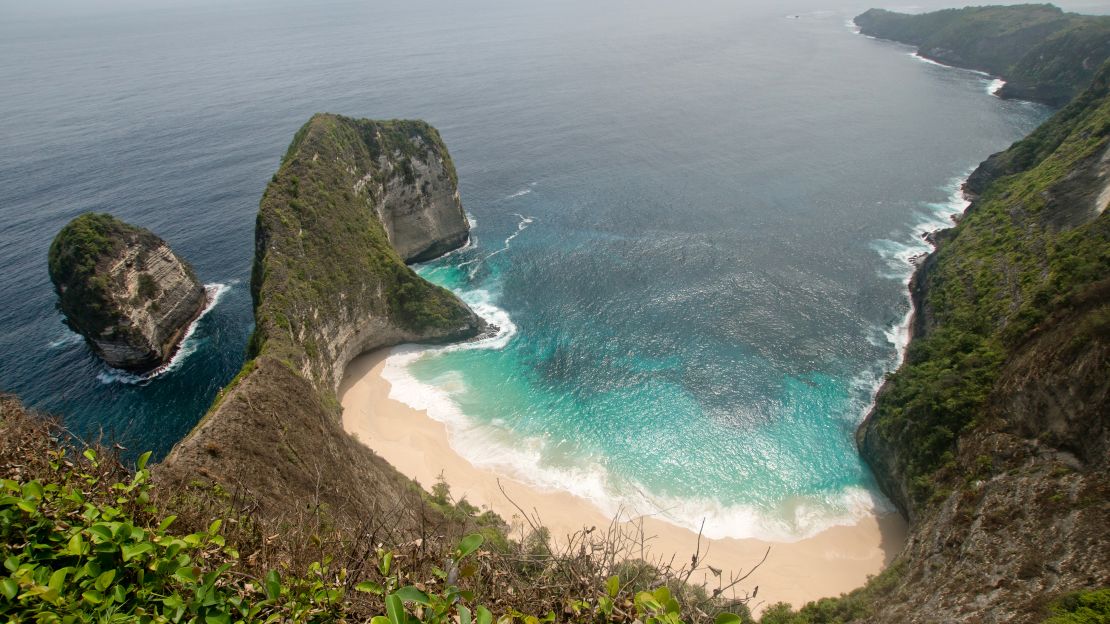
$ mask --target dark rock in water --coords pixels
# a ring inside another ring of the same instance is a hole
[[[136,372],[147,372],[168,362],[176,350],[188,327],[203,310],[207,302],[206,292],[190,266],[176,255],[162,239],[147,230],[127,224],[107,214],[85,213],[67,224],[54,239],[49,252],[49,272],[59,298],[58,304],[69,326],[83,336],[94,351],[110,366]]]

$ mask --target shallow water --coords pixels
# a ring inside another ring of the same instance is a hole
[[[853,3],[739,3],[711,0],[692,7],[663,1],[526,3],[503,1],[460,3],[273,2],[215,3],[0,4],[0,214],[0,387],[63,417],[74,431],[163,454],[195,424],[218,390],[239,368],[251,326],[249,275],[256,201],[298,126],[317,110],[377,118],[422,117],[440,128],[459,169],[463,202],[476,223],[473,246],[421,267],[422,275],[455,289],[506,329],[496,342],[464,349],[406,350],[388,368],[400,397],[451,423],[455,444],[464,455],[545,485],[573,490],[609,506],[661,509],[674,521],[688,526],[707,516],[707,533],[794,539],[882,507],[851,440],[879,378],[894,366],[905,337],[907,258],[927,249],[918,236],[959,208],[954,185],[982,158],[1028,132],[1050,112],[1040,106],[990,97],[991,77],[915,61],[907,47],[858,36],[845,22],[867,7]],[[195,266],[202,280],[228,289],[196,329],[178,366],[149,381],[114,375],[61,323],[46,271],[46,249],[65,221],[86,210],[106,211],[155,231]]]

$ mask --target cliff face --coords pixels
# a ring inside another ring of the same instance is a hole
[[[411,142],[404,144],[409,150],[378,156],[377,170],[386,172],[384,180],[378,179],[374,195],[381,198],[377,212],[391,244],[405,262],[419,262],[431,259],[464,245],[469,240],[469,226],[463,211],[457,187],[457,175],[447,150],[435,129],[425,124],[411,124]],[[377,126],[374,139],[379,143],[385,139],[382,128]],[[405,122],[389,122],[404,128]]]
[[[132,371],[145,372],[164,364],[171,358],[188,326],[206,306],[206,294],[191,267],[177,256],[164,241],[148,231],[122,222],[109,215],[88,213],[76,218],[61,230],[52,243],[49,256],[49,271],[59,298],[59,305],[70,327],[82,334],[95,352],[111,366]]]
[[[414,489],[399,473],[341,430],[336,389],[347,363],[362,352],[406,342],[439,342],[469,338],[487,329],[484,323],[450,292],[426,282],[405,265],[404,258],[418,258],[465,243],[469,228],[458,202],[453,165],[435,130],[423,122],[357,120],[321,113],[300,129],[262,198],[257,221],[252,287],[256,327],[250,343],[250,359],[238,377],[224,390],[202,422],[173,451],[160,468],[163,476],[188,480],[198,475],[252,498],[270,515],[294,514],[311,499],[355,523],[370,510],[413,495]],[[391,243],[391,237],[409,251],[402,257]]]
[[[937,248],[920,267],[912,285],[915,308],[914,337],[902,367],[882,386],[874,409],[858,432],[859,447],[886,492],[912,520],[910,539],[900,558],[903,573],[889,594],[876,604],[870,621],[1039,622],[1045,601],[1060,593],[1110,584],[1110,438],[1108,432],[1110,393],[1110,199],[1110,63],[1083,95],[1030,136],[987,161],[976,173],[978,196],[958,226],[939,235]]]
[[[950,65],[983,71],[1003,78],[1007,83],[998,94],[1002,97],[1017,98],[1062,106],[1084,89],[1110,55],[1110,17],[1065,13],[1053,5],[988,6],[951,9],[916,15],[907,15],[879,9],[872,9],[856,17],[855,21],[863,34],[915,45],[922,56]]]

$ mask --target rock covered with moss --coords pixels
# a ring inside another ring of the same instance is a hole
[[[107,214],[86,213],[72,220],[56,236],[49,250],[49,271],[58,296],[58,305],[70,327],[82,335],[93,350],[110,366],[136,372],[147,372],[169,362],[188,328],[206,306],[206,292],[192,268],[172,251],[165,241],[149,231],[123,222]]]

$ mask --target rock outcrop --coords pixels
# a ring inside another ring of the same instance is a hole
[[[903,366],[886,381],[857,437],[863,454],[886,492],[911,520],[909,541],[895,566],[898,573],[862,620],[877,622],[1039,622],[1046,602],[1065,593],[1110,585],[1110,369],[1110,218],[1105,209],[1110,196],[1110,63],[1106,64],[1086,92],[1030,136],[987,161],[975,175],[977,197],[957,226],[936,236],[938,248],[920,265],[911,286],[915,307],[914,334]]]
[[[191,267],[174,253],[164,241],[149,231],[125,223],[107,214],[85,213],[67,224],[54,239],[49,252],[49,272],[59,298],[58,305],[71,328],[81,334],[96,353],[110,366],[136,372],[146,372],[167,363],[175,352],[187,328],[203,310],[207,302],[206,293]]]
[[[1083,90],[1110,55],[1110,16],[1095,16],[1066,13],[1051,4],[967,7],[910,15],[873,8],[854,19],[863,34],[918,46],[919,55],[945,64],[982,71],[1002,78],[1007,82],[998,93],[999,97],[1021,99],[1062,106]]]
[[[420,278],[404,262],[451,250],[467,241],[468,225],[459,203],[453,165],[435,129],[419,121],[369,121],[319,113],[300,129],[262,198],[256,225],[252,292],[256,324],[244,370],[221,393],[205,418],[171,453],[158,470],[165,477],[190,481],[200,477],[253,499],[268,516],[293,516],[309,501],[326,505],[338,526],[354,526],[372,510],[390,507],[418,492],[407,479],[342,430],[336,390],[348,361],[366,351],[409,342],[442,342],[471,338],[488,329],[485,323],[451,293]]]

